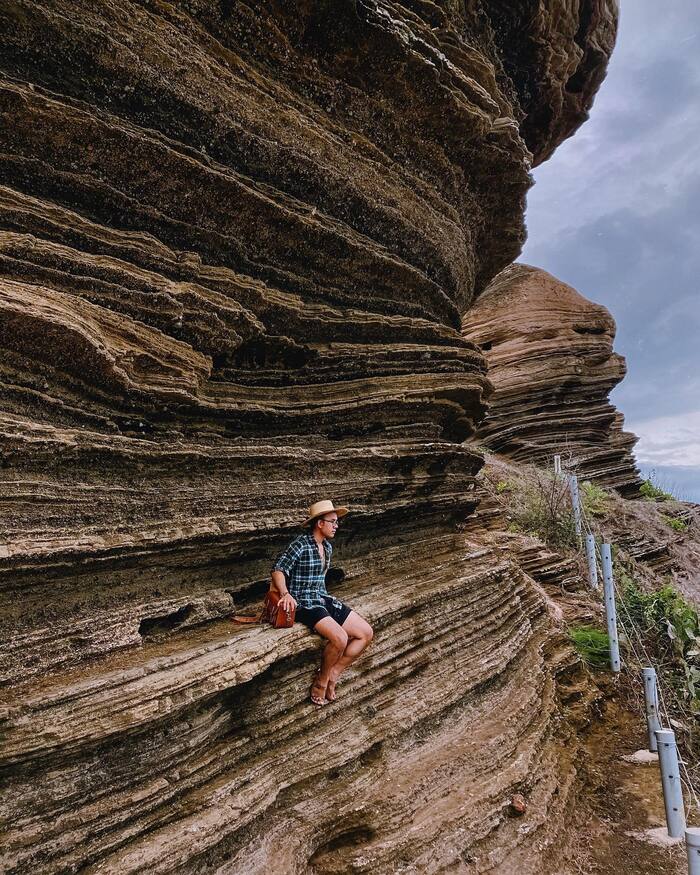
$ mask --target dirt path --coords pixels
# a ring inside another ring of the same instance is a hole
[[[643,764],[626,762],[623,757],[647,747],[647,740],[641,717],[632,710],[633,702],[620,702],[617,697],[605,703],[603,719],[591,730],[587,745],[588,759],[582,766],[589,788],[588,801],[582,807],[574,825],[575,837],[560,875],[688,875],[684,844],[660,848],[641,837],[645,831],[666,826],[658,762]]]

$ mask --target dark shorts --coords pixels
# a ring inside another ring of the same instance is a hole
[[[316,624],[321,620],[327,617],[334,619],[341,627],[353,609],[336,599],[329,597],[323,597],[325,607],[320,607],[306,608],[300,605],[297,606],[295,617],[296,621],[303,623],[313,630]]]

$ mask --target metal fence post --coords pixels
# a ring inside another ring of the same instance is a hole
[[[604,595],[610,651],[610,658],[611,668],[614,673],[620,673],[620,663],[619,648],[613,574],[611,550],[611,545],[604,542],[601,546],[601,553],[604,583]]]
[[[648,733],[649,749],[652,753],[658,750],[655,731],[662,728],[658,716],[658,700],[657,679],[655,669],[652,667],[642,668],[645,698],[645,707]]]
[[[574,474],[569,474],[568,477],[569,488],[571,496],[576,534],[580,541],[582,532],[581,513],[580,499],[577,476]]]
[[[598,589],[598,579],[596,558],[595,549],[595,536],[589,533],[586,537],[586,549],[588,564],[590,585],[594,589]]]
[[[686,828],[685,835],[686,846],[688,861],[688,867],[689,875],[700,875],[700,828],[694,827]]]
[[[656,734],[667,824],[668,835],[672,838],[683,838],[686,828],[685,814],[675,735],[672,729],[658,729]]]

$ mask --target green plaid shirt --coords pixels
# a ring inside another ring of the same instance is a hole
[[[307,608],[324,607],[323,597],[329,597],[325,584],[325,575],[330,566],[332,550],[332,545],[328,539],[323,539],[325,562],[322,563],[317,544],[312,534],[302,534],[293,540],[289,545],[278,557],[271,570],[282,571],[285,575],[289,592],[300,606]]]

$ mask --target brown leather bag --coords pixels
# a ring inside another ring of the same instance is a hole
[[[288,628],[294,626],[295,614],[295,610],[294,606],[290,611],[285,611],[280,609],[278,604],[280,597],[276,590],[270,588],[265,597],[262,610],[257,616],[235,615],[231,618],[234,622],[243,623],[268,623],[275,628]]]
[[[262,622],[268,622],[275,628],[288,628],[294,626],[295,616],[295,606],[286,611],[279,607],[280,596],[276,591],[271,588],[266,595],[263,608],[262,617]]]

